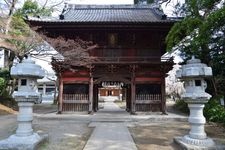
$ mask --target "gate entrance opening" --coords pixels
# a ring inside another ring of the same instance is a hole
[[[114,105],[116,104],[119,108],[120,106],[120,110],[123,109],[129,111],[127,107],[127,103],[126,103],[128,99],[127,96],[127,86],[125,83],[118,81],[101,81],[98,87],[98,97],[95,97],[99,99],[96,101],[94,101],[94,110],[97,111],[103,109],[105,110],[103,111],[107,111],[105,107],[105,105],[109,106],[110,108],[110,105]],[[113,103],[115,104],[112,104]]]

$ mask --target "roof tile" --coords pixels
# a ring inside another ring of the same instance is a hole
[[[87,22],[108,23],[106,22],[115,23],[119,22],[130,23],[142,23],[163,22],[170,22],[170,20],[166,18],[164,14],[160,11],[153,5],[100,5],[72,5],[68,4],[64,9],[62,15],[64,16],[63,19],[58,19],[60,18],[55,19],[43,18],[29,18],[28,20],[32,21],[53,22],[72,22],[76,23]]]

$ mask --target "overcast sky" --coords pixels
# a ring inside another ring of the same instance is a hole
[[[97,5],[112,4],[134,4],[134,0],[64,0],[65,2],[75,4],[93,4]],[[162,6],[164,13],[168,15],[168,16],[172,16],[172,10],[175,5],[176,5],[177,1],[185,1],[183,0],[170,0],[170,3],[166,6],[165,7],[165,2]],[[49,5],[53,5],[62,1],[63,0],[47,0]],[[21,6],[23,4],[25,0],[18,0],[18,4],[17,7]],[[4,0],[0,0],[0,9],[2,9],[3,8],[3,4],[5,4]],[[38,1],[40,5],[42,5],[44,4],[46,0],[36,0]],[[61,11],[62,8],[63,10],[64,4],[63,2],[58,8],[59,8],[59,11]],[[57,15],[60,13],[60,12],[57,12]],[[54,13],[54,17],[56,14],[56,13]]]
[[[69,2],[76,4],[133,4],[134,2],[134,0],[66,0]]]
[[[99,5],[103,4],[101,5],[106,4],[134,4],[134,0],[65,0],[69,3],[78,4],[94,4]],[[172,10],[175,5],[176,5],[177,1],[185,1],[183,0],[171,0],[169,4],[166,7],[166,3],[163,4],[162,7],[165,13],[169,16],[173,15],[172,14]]]
[[[112,4],[134,4],[134,0],[66,0],[66,2],[74,4],[93,4],[97,5]],[[183,1],[185,0],[171,0],[169,4],[168,3],[166,7],[166,3],[162,4],[162,6],[164,13],[168,15],[168,16],[172,16],[172,11],[177,2],[178,1]]]

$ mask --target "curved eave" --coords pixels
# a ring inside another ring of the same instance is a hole
[[[176,21],[167,21],[149,22],[87,22],[89,21],[85,22],[65,21],[46,21],[30,20],[26,20],[27,23],[32,27],[38,26],[44,28],[63,28],[61,27],[70,28],[90,28],[95,27],[93,28],[109,27],[125,28],[129,27],[148,28],[171,28]]]
[[[171,20],[167,20],[151,21],[82,21],[66,20],[41,20],[35,19],[27,20],[27,19],[24,21],[32,23],[50,24],[147,24],[145,23],[149,24],[153,23],[168,24],[174,23],[177,21]]]

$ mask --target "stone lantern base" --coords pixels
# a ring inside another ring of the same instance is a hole
[[[223,150],[225,149],[225,145],[215,144],[211,138],[207,138],[202,140],[197,139],[193,139],[191,138],[187,135],[183,137],[176,137],[174,138],[174,142],[178,144],[183,150]]]
[[[23,137],[15,135],[15,134],[10,136],[10,137],[4,140],[0,141],[0,150],[34,150],[38,149],[39,144],[47,140],[48,136],[48,135],[39,136],[37,133],[33,133],[33,134],[29,136],[25,136]]]

